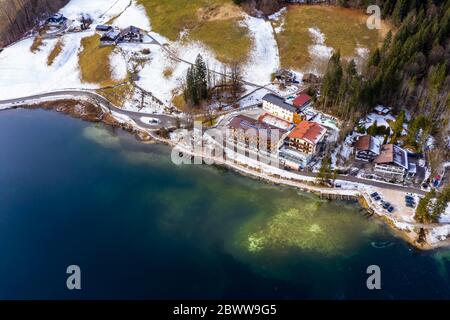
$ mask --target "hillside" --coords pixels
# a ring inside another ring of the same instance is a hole
[[[67,3],[70,2],[67,0],[0,0],[0,47],[3,47],[17,40],[18,39],[31,28],[42,18],[58,10]]]

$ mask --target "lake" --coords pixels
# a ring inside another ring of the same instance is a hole
[[[167,146],[143,144],[126,132],[99,124],[88,123],[50,111],[18,109],[0,112],[0,299],[222,299],[375,299],[450,298],[450,250],[420,252],[406,244],[375,218],[368,218],[356,203],[322,200],[313,195],[251,179],[220,167],[193,165],[175,166],[170,159],[170,150]],[[77,264],[81,269],[82,290],[69,291],[66,287],[66,267]],[[366,288],[366,270],[369,265],[377,265],[381,268],[382,290],[371,291]]]

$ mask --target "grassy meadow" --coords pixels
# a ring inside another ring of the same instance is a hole
[[[252,43],[247,28],[239,24],[241,10],[238,6],[234,5],[232,0],[138,0],[138,2],[144,6],[150,19],[153,30],[172,41],[180,40],[180,34],[184,31],[188,31],[187,41],[194,40],[201,42],[215,53],[218,60],[226,63],[237,60],[245,60],[250,52]]]
[[[116,47],[112,46],[100,46],[100,35],[96,34],[95,35],[83,38],[81,41],[82,49],[79,54],[79,63],[82,82],[98,84],[102,87],[113,86],[126,80],[120,81],[113,80],[110,64],[110,56]]]
[[[325,45],[341,51],[341,55],[345,57],[350,57],[355,56],[355,49],[359,46],[372,50],[381,44],[387,27],[384,23],[382,30],[369,30],[366,26],[366,22],[367,16],[360,11],[331,6],[290,5],[285,15],[285,19],[283,31],[277,34],[277,40],[280,52],[282,66],[288,68],[303,69],[311,64],[313,57],[309,55],[308,47],[314,44],[314,40],[307,29],[314,27],[319,29],[325,36]]]
[[[59,39],[53,48],[48,57],[47,61],[47,65],[50,66],[52,65],[55,60],[59,55],[62,51],[64,47],[64,43],[63,40]]]

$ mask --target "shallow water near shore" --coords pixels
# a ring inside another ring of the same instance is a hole
[[[170,150],[167,146],[142,144],[128,133],[99,124],[93,124],[48,111],[20,110],[0,111],[0,299],[88,298],[176,298],[185,299],[208,298],[338,299],[355,298],[450,298],[450,250],[419,252],[397,238],[377,219],[368,219],[357,203],[326,200],[290,188],[275,186],[212,166],[174,166],[170,160]],[[66,267],[73,264],[79,265],[82,271],[82,291],[66,290]],[[366,267],[379,264],[382,274],[382,290],[372,292],[366,288]]]

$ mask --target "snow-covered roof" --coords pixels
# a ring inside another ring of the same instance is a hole
[[[268,93],[263,97],[263,101],[266,101],[278,106],[279,107],[287,110],[291,112],[296,112],[297,110],[297,108],[292,105],[287,103],[284,98],[281,97],[273,94],[272,93]]]
[[[381,151],[379,155],[374,159],[374,162],[380,164],[395,164],[404,168],[407,169],[409,168],[408,161],[408,156],[406,150],[403,149],[393,144],[386,144],[381,147]]]
[[[380,145],[379,141],[372,136],[370,135],[365,135],[359,137],[355,145],[356,150],[359,151],[370,151],[376,155],[380,154]]]
[[[378,113],[386,114],[388,113],[392,110],[391,109],[382,105],[378,105],[373,109]]]
[[[417,167],[415,163],[409,163],[409,165],[408,172],[413,174],[417,173]]]

